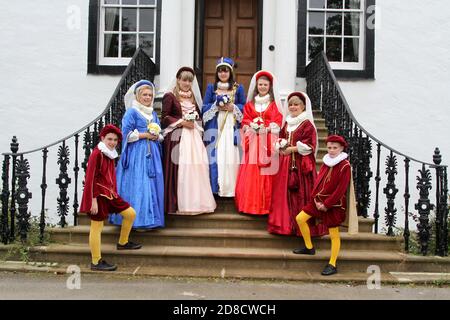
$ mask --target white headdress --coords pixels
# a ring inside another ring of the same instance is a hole
[[[183,67],[178,70],[178,71],[175,77],[167,88],[167,91],[164,93],[173,93],[175,88],[177,87],[177,81],[182,72],[185,71],[191,72],[194,76],[194,77],[191,89],[195,99],[196,103],[200,109],[202,108],[203,104],[202,96],[197,79],[195,72],[192,68],[188,67]]]
[[[153,83],[147,80],[140,80],[131,86],[127,92],[124,97],[124,100],[125,106],[127,110],[132,107],[136,105],[136,101],[138,103],[137,99],[137,95],[142,87],[148,86],[152,88],[153,93],[153,97],[152,102],[150,106],[152,107],[154,102],[156,91],[155,92],[155,87]]]
[[[251,80],[247,97],[247,102],[253,101],[255,97],[254,95],[255,93],[255,89],[257,85],[257,81],[261,76],[265,76],[269,78],[271,80],[271,84],[274,96],[274,100],[277,106],[279,111],[283,116],[283,121],[282,126],[284,123],[286,115],[286,111],[284,110],[283,105],[281,101],[279,93],[277,80],[275,76],[270,72],[266,71],[258,71],[258,72],[254,74]]]
[[[314,122],[314,118],[312,108],[312,104],[310,99],[308,95],[304,92],[294,92],[289,95],[287,101],[286,106],[287,104],[287,113],[288,111],[289,99],[294,96],[302,95],[305,99],[306,103],[305,102],[305,107],[306,117],[311,123],[314,127],[316,131],[316,148],[315,155],[317,156],[319,145],[318,134],[317,129]]]

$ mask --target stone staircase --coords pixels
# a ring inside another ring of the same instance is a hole
[[[106,224],[102,236],[102,255],[107,261],[116,263],[120,270],[128,270],[124,274],[135,274],[139,268],[142,274],[156,276],[171,276],[274,279],[281,280],[304,280],[323,281],[320,272],[327,263],[330,255],[330,241],[328,235],[313,240],[318,253],[314,256],[294,255],[291,250],[303,244],[302,238],[272,235],[266,231],[267,217],[255,217],[240,214],[236,212],[233,199],[217,199],[218,207],[215,213],[197,216],[167,216],[166,221],[166,228],[144,232],[133,231],[130,239],[143,244],[143,249],[135,251],[117,251],[115,247],[120,231],[119,227]],[[345,228],[341,228],[341,252],[338,262],[339,274],[333,278],[337,281],[366,281],[368,267],[375,265],[380,267],[383,274],[390,272],[450,272],[450,260],[446,258],[424,257],[413,256],[402,253],[403,238],[372,234],[373,220],[360,218],[359,223],[360,234],[354,235],[348,234]],[[86,270],[90,262],[90,250],[88,246],[89,228],[89,219],[84,215],[80,215],[78,227],[50,229],[51,245],[31,248],[31,258],[36,261],[49,261],[64,264],[76,264]],[[325,146],[326,129],[324,122],[315,111],[317,129],[319,133],[320,147],[317,158],[321,160],[326,151]],[[318,167],[323,162],[318,159]]]

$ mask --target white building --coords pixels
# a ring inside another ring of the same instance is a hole
[[[193,66],[205,83],[211,77],[216,59],[223,55],[235,58],[237,65],[238,80],[245,84],[257,69],[271,70],[278,77],[282,96],[305,88],[304,71],[310,56],[323,48],[327,53],[351,108],[358,121],[375,137],[397,150],[420,160],[431,162],[434,148],[440,146],[444,163],[450,163],[449,125],[450,89],[450,3],[446,0],[167,0],[48,0],[32,1],[18,0],[4,5],[0,11],[0,36],[3,42],[0,52],[0,151],[7,152],[13,134],[18,137],[21,151],[37,148],[71,134],[95,118],[105,107],[136,46],[143,46],[157,65],[156,83],[162,92],[181,65]]]

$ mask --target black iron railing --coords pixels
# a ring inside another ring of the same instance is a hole
[[[379,233],[380,205],[380,184],[382,180],[381,169],[381,157],[382,150],[388,153],[385,172],[386,186],[383,190],[387,200],[385,210],[385,222],[387,229],[387,235],[393,236],[397,218],[395,202],[399,190],[396,185],[396,176],[398,172],[398,159],[403,157],[405,175],[404,200],[405,222],[403,233],[405,241],[405,249],[408,253],[410,246],[410,233],[409,220],[411,191],[409,178],[411,163],[420,165],[416,188],[419,190],[419,199],[415,207],[419,215],[417,226],[422,254],[427,255],[431,235],[430,213],[434,208],[435,214],[435,229],[436,247],[435,254],[441,256],[448,256],[448,191],[447,166],[441,165],[442,160],[438,147],[433,157],[433,164],[420,161],[399,152],[378,140],[365,130],[357,121],[352,113],[327,59],[323,51],[307,66],[307,92],[312,101],[314,107],[321,110],[330,134],[338,134],[344,136],[350,144],[349,153],[353,171],[356,197],[359,216],[368,217],[371,199],[374,192],[375,200],[373,217],[375,221],[374,232]],[[432,206],[430,198],[430,190],[434,187],[436,191],[436,204]],[[376,164],[372,166],[373,146],[376,145]],[[371,190],[371,180],[375,171],[375,190]],[[436,177],[433,185],[432,170],[436,171]]]
[[[90,153],[99,141],[99,134],[104,125],[109,124],[120,126],[125,109],[123,98],[129,87],[134,83],[142,79],[153,81],[156,70],[156,66],[147,54],[142,49],[138,49],[129,63],[104,111],[94,120],[76,132],[60,140],[41,148],[25,152],[19,152],[19,145],[16,137],[13,138],[11,145],[11,153],[3,153],[2,180],[0,234],[2,243],[7,244],[15,240],[18,235],[22,241],[26,240],[30,225],[30,215],[28,205],[32,196],[28,188],[28,181],[31,176],[30,165],[26,157],[32,154],[42,153],[41,207],[39,228],[41,242],[43,241],[46,223],[45,213],[47,184],[47,163],[49,152],[56,150],[58,159],[59,175],[56,180],[59,190],[57,213],[59,217],[59,225],[63,227],[67,226],[67,218],[71,210],[70,206],[69,187],[72,182],[74,187],[72,210],[75,226],[78,222],[79,194],[78,186],[80,166],[79,144],[82,137],[82,148],[84,152],[84,159],[81,165],[85,172]],[[71,149],[70,145],[74,147],[73,182],[69,174]]]

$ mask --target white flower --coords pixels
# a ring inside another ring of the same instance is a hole
[[[184,120],[189,121],[193,121],[197,120],[199,116],[197,112],[195,111],[184,115]]]

